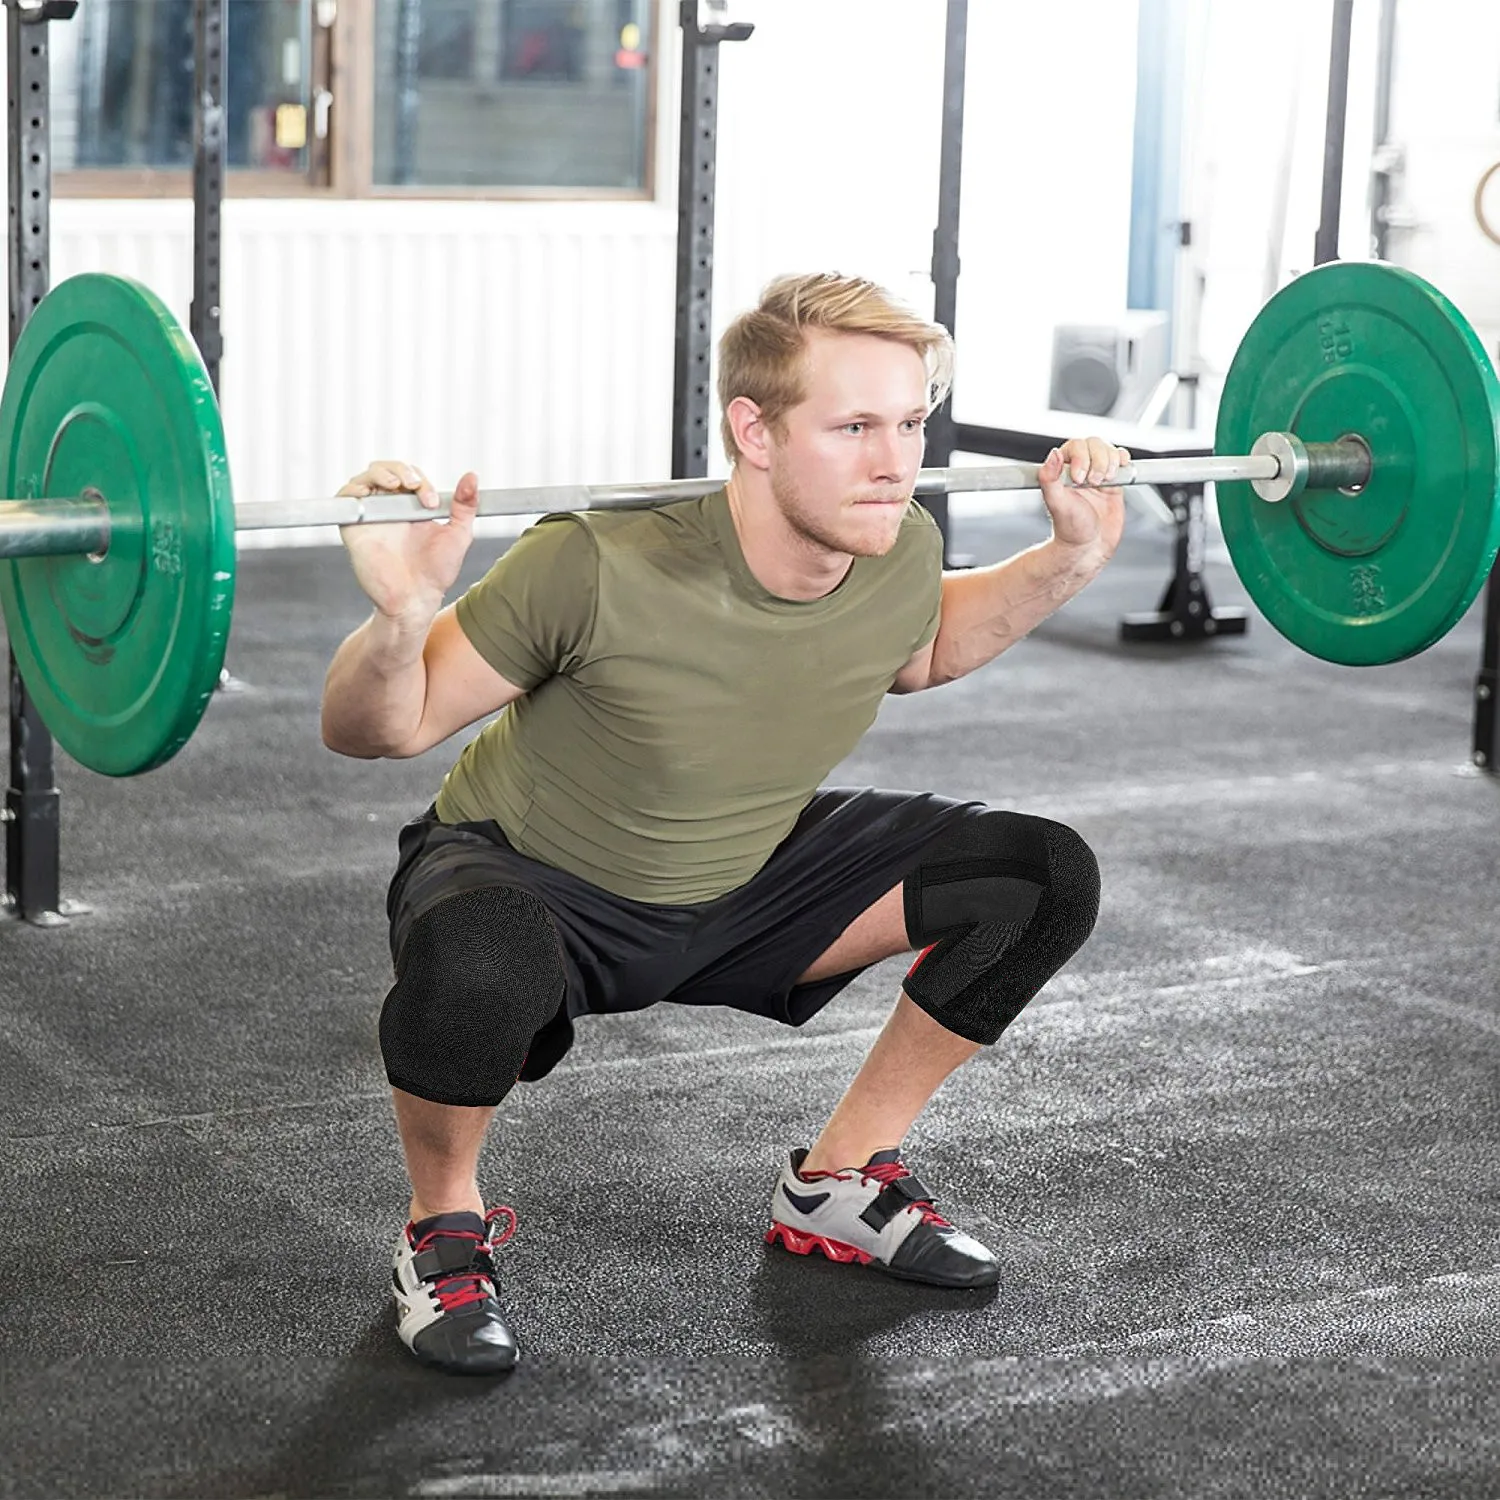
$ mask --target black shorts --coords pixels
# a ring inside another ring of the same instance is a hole
[[[548,1072],[573,1044],[573,1019],[580,1015],[641,1010],[662,1001],[694,1005],[722,1005],[800,1027],[861,972],[859,968],[805,985],[796,981],[860,914],[901,881],[933,838],[985,806],[922,793],[824,788],[815,794],[790,832],[751,881],[709,902],[681,905],[644,903],[619,896],[516,851],[494,821],[445,825],[432,808],[401,830],[399,863],[386,900],[394,962],[414,921],[443,898],[489,884],[517,886],[537,896],[551,913],[562,947],[567,986],[564,1004],[534,1039],[520,1078],[533,1081]]]

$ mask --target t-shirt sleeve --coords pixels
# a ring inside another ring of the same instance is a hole
[[[910,510],[918,515],[922,529],[924,584],[930,596],[930,607],[921,630],[913,644],[913,654],[925,648],[935,637],[939,629],[941,610],[943,555],[943,539],[941,531],[932,515],[914,501]]]
[[[520,536],[485,575],[459,598],[455,610],[459,625],[484,660],[515,686],[529,691],[551,676],[573,672],[585,657],[594,622],[598,592],[598,552],[591,529],[575,515],[546,516]]]

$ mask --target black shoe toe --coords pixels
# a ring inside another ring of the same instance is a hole
[[[992,1252],[971,1237],[949,1226],[923,1224],[907,1236],[886,1267],[890,1273],[903,1278],[935,1285],[959,1288],[977,1288],[993,1285],[999,1280],[999,1264]]]
[[[486,1375],[504,1372],[514,1366],[519,1356],[516,1339],[495,1302],[489,1301],[471,1309],[447,1314],[416,1335],[412,1351],[426,1364],[454,1373]]]

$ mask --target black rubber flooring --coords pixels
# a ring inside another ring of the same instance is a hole
[[[781,1150],[809,1138],[855,1068],[895,994],[900,964],[874,969],[802,1032],[673,1008],[584,1023],[575,1053],[548,1081],[510,1096],[493,1131],[485,1186],[522,1217],[502,1271],[526,1360],[508,1380],[464,1382],[423,1371],[395,1340],[387,1262],[407,1198],[374,1029],[388,974],[382,906],[398,826],[430,799],[452,748],[401,765],[340,760],[318,744],[317,697],[332,648],[363,614],[341,553],[323,548],[245,556],[230,661],[245,690],[217,697],[194,741],[162,771],[117,783],[62,764],[66,893],[94,908],[61,930],[0,923],[0,1496],[731,1495],[735,1496],[1352,1497],[1500,1496],[1500,783],[1466,770],[1479,615],[1416,661],[1356,672],[1302,657],[1257,619],[1248,637],[1189,648],[1121,646],[1118,616],[1152,605],[1165,579],[1167,540],[1139,517],[1105,578],[995,665],[941,691],[893,701],[840,778],[971,795],[1074,822],[1100,853],[1106,901],[1094,939],[997,1046],[951,1080],[912,1132],[908,1153],[953,1218],[998,1248],[1006,1273],[990,1295],[941,1293],[767,1250],[759,1237]],[[1034,516],[961,522],[958,545],[988,560],[1036,538]],[[1243,602],[1234,577],[1213,566],[1215,603]],[[503,544],[487,542],[470,559],[475,576]]]

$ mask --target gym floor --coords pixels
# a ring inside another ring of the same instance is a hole
[[[808,1140],[871,1042],[901,979],[899,962],[870,971],[803,1031],[674,1008],[581,1023],[578,1047],[550,1079],[510,1096],[492,1134],[484,1187],[517,1208],[522,1228],[499,1262],[524,1361],[509,1378],[467,1381],[424,1371],[395,1339],[388,1262],[407,1199],[374,1027],[389,973],[382,904],[399,825],[431,799],[453,747],[408,763],[353,763],[320,747],[316,705],[330,653],[364,611],[339,549],[245,554],[229,662],[245,689],[217,696],[192,743],[162,771],[118,783],[61,764],[65,893],[94,907],[62,930],[0,925],[0,1496],[918,1495],[1008,1498],[1493,1496],[1500,1491],[1500,965],[1500,783],[1466,769],[1480,612],[1422,657],[1381,669],[1337,669],[1301,655],[1256,618],[1247,637],[1190,648],[1121,646],[1119,615],[1153,606],[1169,567],[1167,536],[1136,513],[1118,559],[1099,582],[986,672],[932,694],[894,700],[838,780],[931,788],[1072,821],[1100,854],[1105,906],[1093,940],[1002,1040],[948,1083],[909,1137],[909,1158],[952,1218],[996,1248],[1006,1269],[989,1294],[943,1293],[768,1249],[759,1238],[782,1149]],[[957,523],[957,547],[990,561],[1038,538],[1043,523],[1025,510]],[[1245,602],[1227,566],[1210,559],[1215,603]],[[504,544],[478,543],[465,578],[477,576]]]

